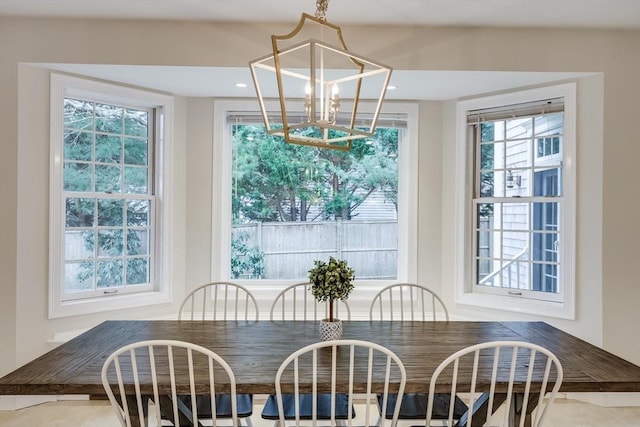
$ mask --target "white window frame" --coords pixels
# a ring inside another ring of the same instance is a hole
[[[417,275],[418,157],[418,103],[387,103],[383,104],[382,113],[404,113],[408,115],[407,141],[398,145],[398,151],[398,276],[396,280],[361,281],[356,279],[355,283],[363,301],[368,293],[379,290],[381,286],[400,281],[416,281]],[[232,144],[230,129],[226,119],[228,112],[246,111],[259,113],[258,106],[255,101],[237,100],[215,100],[214,105],[213,186],[212,208],[213,216],[212,239],[212,249],[213,257],[211,275],[212,280],[230,280],[231,219],[231,174]],[[255,280],[245,281],[234,278],[234,282],[240,283],[250,288],[258,297],[273,298],[273,291],[282,289],[286,285],[298,282],[301,280]],[[372,102],[358,107],[361,112],[372,112],[375,106]],[[274,100],[266,103],[268,109],[279,110],[279,104]],[[368,312],[368,306],[364,312]]]
[[[462,101],[457,103],[456,131],[455,236],[455,303],[459,304],[560,318],[575,319],[575,266],[576,176],[575,166],[576,150],[576,83],[558,85]],[[543,300],[527,298],[527,292],[520,295],[510,295],[507,289],[491,289],[491,293],[474,290],[473,265],[474,261],[472,217],[473,183],[473,146],[468,140],[467,111],[505,106],[553,98],[564,97],[564,134],[563,189],[561,217],[559,221],[561,233],[560,274],[559,278],[560,290],[557,301]]]
[[[55,73],[51,73],[50,86],[50,159],[49,280],[49,308],[48,315],[50,319],[171,302],[172,293],[169,279],[172,273],[172,263],[170,247],[172,228],[172,217],[171,213],[173,172],[173,128],[174,102],[171,96]],[[63,101],[65,97],[85,98],[107,103],[130,104],[153,108],[160,112],[157,117],[154,166],[155,197],[155,232],[151,240],[154,244],[155,256],[152,263],[156,268],[151,273],[153,289],[141,292],[124,294],[112,294],[76,300],[64,300],[64,228],[63,175]]]

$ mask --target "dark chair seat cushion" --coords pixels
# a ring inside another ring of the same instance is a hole
[[[426,414],[428,395],[423,393],[408,393],[403,395],[400,410],[399,419],[426,419]],[[434,405],[432,419],[448,419],[449,410],[450,394],[434,394]],[[458,419],[467,412],[468,407],[456,395],[454,403],[454,419]],[[391,419],[393,415],[393,410],[395,406],[397,398],[397,394],[389,394],[387,401],[387,406],[386,419]],[[382,395],[377,395],[378,407],[382,409]]]
[[[231,406],[231,395],[225,394],[215,396],[216,408],[216,418],[230,418],[232,413]],[[253,396],[250,394],[237,394],[237,413],[239,418],[248,417],[252,415],[253,403]],[[196,403],[198,411],[198,416],[201,418],[212,418],[210,396],[208,395],[198,395],[196,398]],[[191,398],[188,396],[180,396],[181,400],[190,407],[190,402]]]
[[[318,394],[317,399],[317,419],[327,420],[331,418],[331,394]],[[279,420],[277,400],[275,395],[269,395],[262,412],[262,418],[272,420]],[[335,411],[337,417],[334,418],[343,420],[348,419],[349,408],[348,407],[348,394],[336,394]],[[312,394],[301,394],[299,398],[300,400],[300,419],[306,420],[310,420],[312,416]],[[283,406],[285,419],[295,419],[295,396],[292,394],[283,394]],[[355,412],[352,407],[352,418],[355,417]]]

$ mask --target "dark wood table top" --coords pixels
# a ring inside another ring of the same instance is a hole
[[[256,322],[234,321],[106,321],[0,379],[0,395],[67,394],[104,395],[100,374],[105,359],[116,349],[133,342],[152,339],[172,339],[192,342],[211,349],[226,359],[235,372],[238,392],[253,393],[273,393],[275,373],[283,360],[294,351],[308,344],[318,342],[317,322],[286,321],[282,322],[260,321]],[[431,375],[437,365],[455,351],[476,343],[495,340],[529,341],[546,347],[557,355],[565,369],[561,392],[640,392],[640,367],[635,365],[543,322],[439,322],[351,321],[344,323],[344,339],[358,339],[376,342],[394,351],[404,362],[407,372],[407,392],[427,391]]]

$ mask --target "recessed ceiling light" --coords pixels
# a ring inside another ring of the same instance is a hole
[[[236,83],[236,85],[235,86],[239,88],[246,88],[247,86],[247,84],[245,83]]]
[[[397,89],[397,86],[395,85],[388,85],[387,88],[387,90],[393,90]]]

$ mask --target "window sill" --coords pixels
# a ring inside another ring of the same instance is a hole
[[[518,313],[538,315],[548,317],[575,320],[575,311],[572,303],[566,303],[536,300],[514,296],[485,294],[467,292],[456,295],[455,304],[466,305],[488,309],[492,309],[501,310]]]
[[[144,292],[142,293],[95,298],[51,304],[49,308],[49,319],[61,318],[66,317],[89,314],[99,312],[111,311],[152,305],[171,302],[171,298],[168,292]]]

